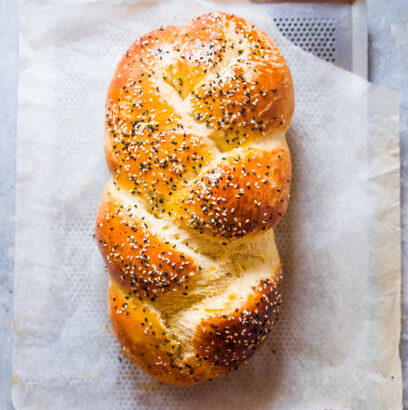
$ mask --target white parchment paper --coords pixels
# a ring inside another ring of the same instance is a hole
[[[16,409],[213,409],[273,409],[280,410],[401,409],[402,392],[399,354],[400,314],[400,255],[398,101],[396,95],[318,59],[293,46],[281,36],[263,9],[240,1],[211,1],[25,0],[20,3],[21,20],[18,136],[17,145],[17,212],[15,278],[15,314],[13,399]],[[121,354],[110,328],[106,304],[107,276],[93,237],[94,217],[108,174],[104,158],[104,106],[107,87],[119,59],[130,43],[143,33],[162,25],[187,22],[200,14],[223,8],[245,17],[265,30],[280,47],[293,73],[296,98],[296,111],[288,137],[293,159],[294,180],[289,211],[276,231],[285,274],[283,311],[280,323],[260,351],[242,368],[224,377],[192,387],[174,387],[159,384],[141,372]]]

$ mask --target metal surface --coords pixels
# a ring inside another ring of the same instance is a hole
[[[272,16],[282,34],[295,44],[325,60],[334,63],[367,79],[367,16],[365,0],[356,0],[352,4],[348,1],[326,1],[302,2],[298,1],[282,2],[255,1]]]

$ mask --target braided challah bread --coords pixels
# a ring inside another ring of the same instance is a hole
[[[161,28],[143,36],[132,44],[120,62],[108,90],[106,110],[106,158],[112,176],[105,189],[96,219],[96,237],[110,276],[108,300],[113,329],[126,354],[146,372],[164,382],[175,384],[193,384],[237,368],[258,348],[277,319],[281,298],[279,288],[282,276],[280,262],[272,228],[284,215],[288,204],[291,174],[290,154],[285,137],[295,107],[291,74],[278,49],[265,33],[241,18],[226,13],[212,13],[198,18],[187,25]]]

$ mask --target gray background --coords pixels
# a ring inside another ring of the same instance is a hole
[[[18,59],[18,0],[0,0],[0,149],[0,304],[0,410],[8,410],[13,408],[10,395],[11,383],[11,358],[13,295],[13,256],[15,212],[15,147],[17,100],[16,92]],[[370,81],[384,85],[400,93],[400,128],[401,150],[401,178],[403,255],[402,320],[402,329],[406,329],[406,306],[405,302],[408,290],[405,278],[408,268],[406,232],[406,223],[408,212],[408,82],[406,78],[408,74],[408,0],[367,0],[368,5],[369,67],[368,75]],[[401,337],[401,354],[403,361],[404,380],[407,380],[407,367],[404,362],[408,354],[408,333],[403,331]],[[404,383],[404,409],[408,409],[408,383]]]

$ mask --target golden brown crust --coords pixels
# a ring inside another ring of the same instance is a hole
[[[114,332],[118,340],[124,347],[126,355],[136,362],[143,370],[160,381],[172,384],[188,385],[197,383],[235,369],[249,358],[263,342],[277,320],[281,297],[279,287],[282,271],[278,269],[277,276],[267,280],[263,280],[254,286],[245,303],[239,308],[204,318],[197,327],[193,342],[195,354],[180,359],[180,345],[155,312],[145,303],[138,298],[123,293],[118,286],[110,281],[108,291],[108,301],[111,320]]]
[[[172,214],[183,223],[198,231],[203,232],[207,231],[214,235],[219,235],[227,238],[240,237],[250,233],[268,229],[278,223],[286,212],[289,196],[291,173],[289,151],[280,145],[270,151],[248,148],[222,160],[178,191],[176,195],[169,204]]]
[[[111,279],[108,292],[108,302],[113,329],[126,354],[146,372],[162,382],[185,385],[197,383],[234,369],[246,360],[261,344],[277,318],[280,302],[281,269],[271,229],[286,213],[290,193],[291,169],[290,155],[284,135],[289,127],[294,107],[293,85],[290,71],[278,49],[263,32],[243,19],[226,13],[212,13],[200,17],[183,26],[170,26],[152,31],[133,43],[119,63],[109,87],[106,106],[105,155],[112,178],[107,185],[96,217],[95,236]],[[266,242],[260,247],[257,237]]]
[[[137,214],[137,208],[126,205],[115,196],[115,192],[109,184],[105,190],[98,212],[95,234],[98,245],[112,279],[128,292],[153,301],[165,293],[177,290],[182,291],[188,287],[189,282],[199,268],[192,259],[176,249],[169,242],[165,242],[156,235],[152,233],[147,222],[139,218]]]
[[[293,89],[291,75],[284,59],[277,48],[266,35],[240,18],[222,13],[205,15],[186,26],[172,26],[153,31],[133,43],[120,62],[108,91],[106,115],[106,150],[109,167],[121,184],[149,200],[152,212],[160,212],[164,201],[185,182],[187,176],[196,175],[215,157],[207,138],[212,139],[224,152],[273,132],[284,132],[288,128],[293,111]],[[181,96],[179,110],[171,103],[175,98],[172,92]],[[196,127],[186,126],[185,113]],[[197,123],[205,129],[196,134]]]
[[[185,127],[179,114],[160,92],[160,87],[156,81],[163,81],[164,74],[160,74],[155,66],[161,60],[155,55],[161,44],[173,41],[175,28],[168,27],[162,30],[157,30],[133,43],[120,62],[108,91],[106,114],[106,151],[109,167],[122,185],[128,187],[133,194],[141,195],[150,202],[152,211],[157,212],[166,197],[172,194],[184,180],[186,174],[195,174],[211,159],[211,153],[205,142]]]
[[[203,318],[197,328],[194,345],[199,356],[217,366],[221,366],[230,370],[237,367],[248,359],[262,343],[271,329],[273,324],[277,322],[281,299],[280,287],[281,271],[280,268],[275,278],[263,280],[253,287],[253,292],[249,296],[245,304],[231,312],[223,312],[211,317]]]
[[[196,32],[207,32],[213,29],[221,49],[220,55],[227,54],[226,50],[233,54],[233,58],[229,57],[227,67],[221,70],[209,81],[204,82],[196,91],[190,91],[194,115],[196,119],[207,124],[222,135],[227,146],[240,146],[260,135],[264,135],[272,131],[287,131],[293,113],[294,101],[292,80],[290,72],[283,57],[273,42],[260,30],[243,19],[235,16],[222,15],[226,19],[234,22],[233,28],[228,30],[222,35],[224,22],[222,18],[214,21],[208,15],[192,22],[192,29]],[[227,44],[232,37],[237,37],[237,41]],[[208,44],[214,42],[214,39],[208,39]],[[208,27],[209,19],[212,24]]]
[[[136,362],[145,372],[163,382],[182,385],[194,384],[220,374],[225,373],[226,369],[218,368],[210,363],[195,356],[181,362],[178,356],[179,350],[179,344],[167,331],[156,314],[140,300],[127,296],[116,286],[110,281],[108,291],[108,301],[111,320],[114,332],[118,340],[124,347],[126,355]]]

